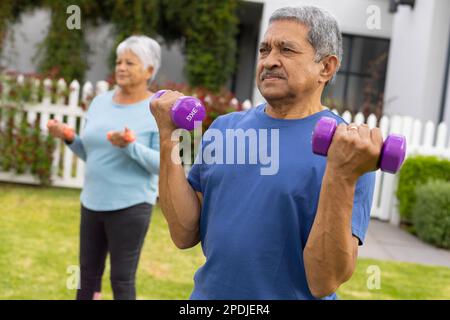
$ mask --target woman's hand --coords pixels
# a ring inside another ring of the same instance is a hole
[[[52,119],[48,121],[47,126],[49,132],[53,137],[58,138],[65,140],[70,143],[74,141],[75,135],[75,130],[70,127],[67,124],[58,122],[57,120]]]
[[[107,138],[111,143],[112,144],[117,147],[123,148],[127,146],[131,143],[135,141],[136,139],[134,132],[126,127],[125,126],[125,130],[123,132],[117,131],[111,131],[107,133]]]

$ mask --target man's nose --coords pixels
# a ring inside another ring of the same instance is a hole
[[[274,51],[276,50],[271,50],[271,52],[264,58],[263,65],[265,69],[270,69],[268,70],[281,66],[281,62],[279,58],[279,55]]]

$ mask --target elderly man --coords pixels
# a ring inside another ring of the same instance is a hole
[[[163,212],[168,222],[172,239],[178,248],[189,248],[201,242],[206,261],[194,276],[195,286],[190,299],[335,299],[338,287],[350,278],[355,268],[358,246],[362,244],[368,226],[374,186],[374,172],[382,145],[382,138],[379,129],[370,129],[365,125],[345,124],[343,120],[322,106],[321,97],[324,88],[338,70],[342,54],[342,41],[336,20],[324,10],[314,7],[281,8],[271,15],[269,26],[260,45],[256,79],[259,90],[267,102],[244,112],[235,112],[218,118],[203,137],[201,150],[186,180],[182,166],[173,161],[178,142],[170,140],[173,129],[168,110],[181,93],[170,92],[155,100],[151,107],[160,131],[161,158],[160,177],[160,199]],[[315,125],[322,116],[334,117],[340,123],[338,127],[326,158],[312,154],[311,135]],[[246,159],[256,159],[250,137],[255,135],[247,134],[248,142],[229,149],[228,140],[237,138],[230,130],[245,132],[256,131],[259,160],[250,164]],[[265,164],[260,154],[278,153],[276,171],[265,174],[260,170]],[[244,152],[245,163],[237,161],[234,152]],[[234,161],[211,161],[215,157]],[[214,139],[207,133],[214,130]],[[223,132],[220,140],[216,132]]]

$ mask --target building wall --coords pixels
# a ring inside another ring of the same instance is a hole
[[[447,87],[444,89],[446,90],[444,94],[445,96],[445,102],[444,109],[443,120],[447,125],[449,129],[450,127],[450,71],[449,74],[447,76]],[[447,54],[450,54],[450,49],[449,47],[449,53]],[[448,68],[450,69],[450,62]],[[450,146],[450,141],[448,143]]]
[[[385,95],[387,102],[385,106],[385,114],[396,114],[413,116],[424,121],[431,120],[437,123],[441,102],[450,26],[450,0],[417,0],[414,10],[406,6],[399,6],[394,18],[389,57]]]
[[[35,72],[36,67],[36,63],[32,61],[37,51],[37,45],[45,38],[50,22],[50,12],[47,10],[35,10],[35,11],[23,13],[19,22],[15,23],[10,29],[7,39],[5,39],[4,47],[0,61],[0,65],[5,67],[9,70],[16,70],[28,73]]]

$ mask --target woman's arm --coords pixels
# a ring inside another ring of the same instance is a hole
[[[87,156],[81,139],[77,134],[76,136],[75,130],[64,123],[61,123],[54,119],[50,119],[47,124],[47,127],[51,136],[61,139],[74,153],[84,161],[86,161]],[[84,127],[87,121],[85,117],[85,122]]]
[[[84,161],[86,161],[87,157],[85,149],[83,145],[82,139],[77,135],[76,134],[73,141],[64,140],[65,144],[81,159]]]
[[[150,148],[136,141],[129,144],[123,150],[134,160],[141,166],[150,173],[153,174],[159,175],[160,163],[160,147],[159,136],[158,132],[152,132],[150,139]]]

